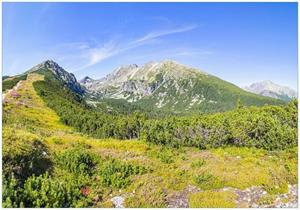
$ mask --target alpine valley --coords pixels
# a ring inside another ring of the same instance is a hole
[[[168,207],[172,208],[201,207],[207,208],[260,207],[297,207],[298,198],[297,193],[298,131],[298,102],[296,98],[285,100],[279,97],[275,98],[249,92],[206,72],[171,61],[151,62],[141,66],[134,65],[122,66],[102,79],[84,78],[80,81],[53,61],[48,60],[39,64],[19,75],[2,77],[3,126],[2,177],[2,206],[7,208],[26,207],[54,207],[58,208],[75,207]]]

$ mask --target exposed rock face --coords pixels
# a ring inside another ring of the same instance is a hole
[[[122,98],[132,102],[153,94],[156,90],[164,84],[166,85],[168,84],[175,83],[174,80],[191,79],[196,78],[198,74],[207,74],[195,69],[187,67],[173,61],[167,61],[157,62],[150,62],[140,67],[135,64],[124,66],[118,68],[110,74],[105,77],[98,80],[81,81],[81,84],[84,86],[93,94],[101,95],[105,97],[116,98]],[[177,84],[176,88],[180,88]]]
[[[258,94],[265,96],[269,96],[270,97],[284,100],[288,101],[292,99],[293,98],[297,98],[297,92],[289,88],[290,87],[281,86],[270,81],[264,81],[262,82],[254,83],[247,87],[244,87],[245,90]]]
[[[84,93],[84,89],[81,86],[77,81],[75,76],[73,74],[66,71],[55,62],[51,60],[47,60],[47,61],[41,63],[37,65],[28,71],[28,72],[32,72],[37,71],[43,69],[47,69],[51,71],[55,74],[57,78],[64,82],[71,90],[81,95]]]

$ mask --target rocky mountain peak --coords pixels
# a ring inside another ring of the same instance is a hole
[[[45,66],[46,68],[50,68],[55,69],[55,68],[60,69],[62,69],[62,67],[60,67],[57,63],[52,60],[47,60],[41,63],[41,64]]]
[[[70,73],[65,70],[54,61],[52,60],[47,60],[37,65],[28,71],[28,73],[29,73],[42,70],[50,70],[57,78],[66,83],[69,88],[77,93],[81,94],[85,93],[83,89],[77,81],[75,76],[71,73]]]
[[[66,71],[54,61],[52,60],[47,60],[35,66],[31,69],[30,68],[29,72],[33,72],[38,70],[46,68],[46,69],[50,70],[57,75],[62,74],[66,74],[66,73],[70,74]]]

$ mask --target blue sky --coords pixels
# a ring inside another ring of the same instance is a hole
[[[297,3],[3,3],[3,75],[12,75],[21,73],[46,59],[53,59],[68,71],[73,72],[79,80],[86,75],[96,78],[101,78],[121,65],[134,63],[141,65],[150,61],[158,61],[166,59],[171,59],[190,66],[196,67],[240,86],[263,80],[270,80],[276,83],[289,86],[297,89]]]

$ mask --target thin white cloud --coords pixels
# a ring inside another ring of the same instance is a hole
[[[98,41],[94,41],[93,43],[85,42],[64,43],[59,46],[54,50],[58,59],[67,62],[69,61],[74,66],[74,60],[77,64],[77,68],[72,72],[77,72],[81,70],[85,69],[98,63],[102,61],[127,51],[141,46],[155,42],[158,38],[177,33],[181,33],[189,31],[198,27],[195,25],[190,25],[188,26],[180,27],[167,30],[158,31],[154,31],[149,33],[142,37],[132,41],[125,44],[113,40],[108,42],[103,45],[99,45]],[[56,52],[60,51],[60,53]]]
[[[168,35],[179,33],[190,31],[195,29],[199,26],[195,25],[190,25],[188,26],[167,30],[158,31],[154,32],[152,32],[139,39],[135,40],[134,43],[142,42],[145,41],[157,38]]]

